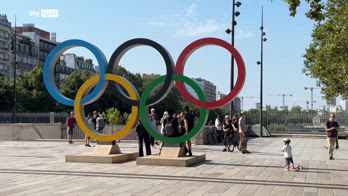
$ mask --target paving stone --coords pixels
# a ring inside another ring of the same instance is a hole
[[[221,152],[222,146],[215,146],[193,145],[194,153],[201,154],[206,154],[207,162],[186,168],[163,166],[137,166],[134,161],[117,164],[75,163],[64,163],[64,157],[68,154],[77,154],[92,151],[91,147],[86,149],[80,141],[68,146],[65,142],[41,142],[37,141],[29,142],[0,141],[0,195],[9,195],[13,196],[22,195],[122,195],[126,196],[135,195],[186,195],[190,196],[201,195],[221,195],[225,196],[242,195],[253,195],[257,196],[270,195],[310,195],[330,196],[335,195],[344,196],[348,195],[348,140],[340,140],[340,149],[335,152],[335,160],[331,161],[327,159],[326,143],[325,139],[293,138],[291,143],[295,162],[305,166],[301,172],[283,171],[283,159],[280,149],[283,140],[277,138],[251,138],[248,144],[251,154],[242,154],[238,152],[229,153]],[[122,152],[133,152],[137,150],[137,143],[119,143]]]

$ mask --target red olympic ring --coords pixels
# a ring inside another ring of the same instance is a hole
[[[203,102],[195,98],[189,93],[187,91],[185,87],[181,81],[176,81],[175,84],[179,92],[183,97],[185,99],[190,103],[196,106],[207,108],[214,108],[222,106],[227,104],[233,100],[238,94],[244,85],[246,73],[244,61],[238,51],[231,45],[225,41],[220,39],[214,38],[203,38],[193,42],[184,49],[180,55],[176,63],[175,70],[176,74],[183,75],[184,68],[186,61],[190,55],[198,49],[204,46],[209,45],[215,45],[220,46],[224,48],[229,51],[234,58],[237,64],[238,70],[238,75],[237,80],[232,91],[228,95],[221,99],[216,101],[208,102]]]

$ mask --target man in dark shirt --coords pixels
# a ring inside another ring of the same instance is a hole
[[[332,160],[334,159],[333,156],[334,147],[336,142],[337,136],[338,131],[339,127],[338,123],[335,120],[335,114],[333,113],[331,113],[328,121],[327,121],[325,130],[327,133],[328,148],[329,154],[329,159]]]
[[[151,155],[150,140],[150,136],[146,129],[144,127],[141,121],[139,120],[135,130],[136,130],[138,137],[139,157],[140,155],[140,157],[144,156],[143,147],[143,143],[145,143],[146,155]]]
[[[185,106],[184,109],[184,118],[185,130],[187,130],[187,133],[191,131],[194,127],[194,118],[195,118],[193,114],[190,110],[188,106]],[[187,140],[187,147],[189,155],[190,156],[192,156],[192,147],[191,140]]]

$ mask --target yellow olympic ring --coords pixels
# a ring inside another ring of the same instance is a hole
[[[86,125],[86,120],[81,115],[81,101],[82,97],[89,88],[91,86],[99,81],[99,74],[92,77],[85,82],[79,89],[75,98],[74,105],[74,109],[76,121],[78,125],[85,134],[98,141],[104,141],[104,142],[116,140],[124,136],[131,130],[133,126],[136,122],[138,114],[138,106],[131,106],[131,114],[129,119],[126,125],[114,134],[110,135],[106,135],[98,134],[93,130]],[[111,81],[117,82],[119,84],[124,87],[128,94],[131,99],[136,100],[137,98],[136,93],[128,82],[128,81],[121,77],[116,75],[110,74],[105,74],[105,79]]]

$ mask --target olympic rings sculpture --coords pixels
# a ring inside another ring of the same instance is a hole
[[[98,141],[102,141],[106,142],[116,140],[126,135],[134,126],[139,116],[149,134],[157,139],[167,143],[179,143],[190,139],[204,126],[209,113],[209,109],[219,107],[232,101],[238,95],[244,84],[246,74],[245,69],[245,65],[242,57],[236,49],[228,43],[218,38],[204,38],[194,41],[185,48],[180,55],[174,67],[174,63],[170,54],[165,48],[153,40],[142,38],[136,38],[125,42],[118,47],[112,55],[108,64],[104,55],[99,48],[85,41],[76,39],[68,40],[59,44],[49,53],[45,62],[43,76],[45,85],[50,95],[58,102],[65,105],[74,107],[76,119],[78,125],[84,133]],[[238,69],[238,77],[235,85],[231,92],[225,97],[216,101],[206,102],[204,94],[198,85],[191,79],[183,75],[185,64],[190,55],[198,49],[208,45],[214,45],[222,47],[229,51],[236,61]],[[194,128],[188,133],[179,137],[167,137],[160,134],[151,127],[148,117],[148,107],[156,104],[163,100],[173,87],[174,81],[179,93],[190,103],[201,108],[199,119]],[[81,86],[76,95],[75,99],[71,99],[63,95],[58,89],[55,83],[54,76],[55,64],[63,52],[74,47],[83,47],[91,51],[95,56],[99,65],[99,73],[91,77]],[[141,96],[131,82],[125,78],[117,75],[117,67],[124,54],[131,49],[138,46],[150,46],[159,52],[163,58],[166,66],[166,75],[159,77],[147,86]],[[118,99],[131,106],[131,115],[126,125],[122,128],[111,135],[106,135],[99,133],[88,124],[85,118],[84,106],[89,104],[100,98],[105,91],[109,81],[115,82],[115,85],[111,85],[111,92],[115,94]],[[194,97],[188,92],[183,83],[185,83],[192,87],[198,96],[198,99]],[[163,85],[156,94],[150,97],[151,91],[163,82]],[[126,90],[127,94],[124,93],[120,86]]]

